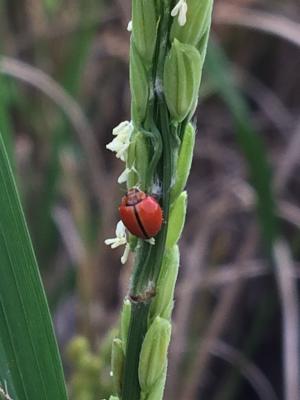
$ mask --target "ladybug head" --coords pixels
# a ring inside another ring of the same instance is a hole
[[[128,190],[127,195],[122,198],[122,204],[126,205],[127,206],[133,206],[139,203],[144,199],[147,197],[145,193],[139,189],[135,187]]]

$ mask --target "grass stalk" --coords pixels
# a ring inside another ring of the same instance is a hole
[[[191,164],[194,142],[195,129],[190,123],[196,107],[211,20],[212,0],[200,2],[193,0],[176,1],[172,0],[132,0],[132,27],[130,61],[130,77],[132,100],[132,123],[121,123],[114,133],[117,137],[107,147],[116,152],[118,157],[125,161],[128,173],[127,188],[137,187],[150,195],[156,191],[163,213],[163,222],[161,230],[155,238],[155,243],[130,237],[130,248],[136,254],[129,292],[123,308],[121,330],[118,340],[122,340],[124,352],[124,365],[122,376],[115,381],[122,383],[116,389],[116,394],[123,400],[162,399],[166,376],[167,360],[167,350],[171,333],[170,317],[173,304],[174,286],[178,272],[179,256],[177,243],[181,235],[185,218],[187,197],[184,190]],[[124,150],[123,141],[126,136],[129,144]],[[114,375],[119,373],[122,368],[115,368]]]

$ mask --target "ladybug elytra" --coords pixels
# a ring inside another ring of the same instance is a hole
[[[120,216],[122,221],[131,234],[143,239],[148,239],[154,237],[160,231],[163,220],[163,215],[161,207],[155,198],[136,188],[133,188],[128,191],[126,196],[123,197],[119,210]]]

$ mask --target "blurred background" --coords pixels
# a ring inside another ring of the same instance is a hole
[[[181,266],[175,301],[173,336],[169,357],[169,370],[165,399],[256,400],[298,400],[300,391],[298,279],[300,275],[300,51],[300,3],[296,0],[218,0],[215,5],[211,42],[205,70],[197,115],[198,132],[193,165],[188,185],[189,207],[186,225],[181,243]],[[115,183],[123,165],[104,147],[112,139],[111,130],[120,122],[130,118],[130,97],[128,81],[129,34],[126,29],[130,16],[130,0],[1,0],[0,5],[0,125],[16,175],[54,322],[72,400],[94,400],[104,398],[111,392],[110,365],[110,346],[123,298],[127,290],[131,263],[121,267],[121,250],[112,251],[104,245],[105,238],[114,237],[118,204],[125,190]]]

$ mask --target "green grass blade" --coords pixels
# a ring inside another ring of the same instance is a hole
[[[9,363],[6,357],[6,353],[3,346],[2,342],[0,340],[0,361],[1,359],[0,366],[0,391],[1,393],[1,389],[6,391],[13,400],[18,400],[13,383],[10,371],[8,365],[9,367]],[[0,398],[2,400],[1,395]]]
[[[54,334],[50,316],[35,257],[8,158],[2,137],[0,134],[0,366],[0,373],[6,374],[0,377],[0,382],[8,380],[9,387],[12,387],[16,395],[15,400],[63,400],[67,398],[61,363]]]

